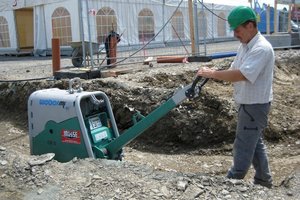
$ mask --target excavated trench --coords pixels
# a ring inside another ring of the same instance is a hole
[[[187,100],[182,103],[157,122],[134,141],[131,145],[139,148],[140,144],[161,147],[176,146],[186,148],[205,147],[215,145],[221,145],[228,142],[232,142],[234,137],[236,114],[235,107],[232,97],[232,89],[231,84],[224,82],[210,80],[203,88],[199,97],[192,100]],[[87,91],[102,91],[106,93],[110,99],[119,130],[122,132],[133,125],[131,117],[137,111],[146,116],[156,108],[160,106],[178,90],[182,85],[186,85],[192,82],[196,71],[199,66],[193,65],[173,66],[175,65],[166,65],[162,66],[158,66],[154,69],[150,69],[146,72],[138,72],[134,74],[126,74],[115,78],[111,78],[88,80],[82,80],[83,89]],[[299,96],[297,86],[299,89],[299,82],[297,82],[299,75],[299,53],[289,57],[280,54],[282,57],[276,60],[274,87],[275,98],[270,117],[270,123],[268,129],[264,132],[268,140],[276,140],[283,139],[287,137],[299,137]],[[1,109],[15,114],[25,124],[27,120],[27,101],[30,94],[36,90],[56,87],[62,89],[68,89],[68,80],[47,81],[37,81],[2,83],[0,84],[1,96],[0,94]],[[229,66],[232,58],[214,61],[209,64],[219,68],[224,68]],[[155,152],[158,148],[149,148]],[[159,148],[160,152],[164,148]],[[285,98],[288,94],[289,98]]]
[[[188,100],[184,102],[171,111],[140,136],[137,140],[151,144],[160,145],[165,144],[186,145],[191,147],[200,146],[231,140],[234,132],[234,113],[231,108],[232,106],[230,101],[212,96],[207,91],[203,91],[200,97],[192,100]],[[134,125],[132,119],[133,114],[137,111],[146,116],[156,108],[160,106],[177,90],[176,83],[185,85],[192,81],[192,73],[188,73],[180,76],[169,75],[164,73],[150,77],[146,77],[138,81],[138,86],[134,83],[127,84],[116,79],[111,81],[100,80],[83,81],[83,89],[87,91],[103,91],[109,96],[118,127],[120,132]],[[30,94],[36,90],[56,87],[64,90],[68,84],[67,80],[51,82],[42,81],[18,83],[2,84],[2,100],[6,99],[2,104],[8,112],[18,113],[22,116],[22,120],[26,121],[27,117],[27,100]],[[172,85],[164,84],[172,81]]]

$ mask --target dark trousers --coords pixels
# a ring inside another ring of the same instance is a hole
[[[267,125],[268,119],[268,115],[270,108],[270,103],[263,104],[241,105],[238,112],[238,120],[236,132],[236,137],[234,142],[233,151],[233,165],[229,171],[227,177],[237,179],[243,179],[252,163],[255,170],[254,183],[256,183],[268,186],[268,185],[272,185],[272,177],[270,172],[268,159],[265,146],[263,142],[262,137],[263,131]]]

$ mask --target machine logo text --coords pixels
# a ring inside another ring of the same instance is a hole
[[[80,132],[79,130],[62,130],[61,132],[62,142],[65,143],[79,144],[81,143]]]
[[[40,99],[39,102],[40,105],[51,106],[60,106],[64,107],[66,103],[65,101],[61,101],[52,99]]]

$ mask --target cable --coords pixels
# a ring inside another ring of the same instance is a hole
[[[206,6],[203,4],[205,3],[203,3],[199,0],[197,1],[204,7],[212,14],[217,17],[225,21],[227,21],[227,19],[225,19],[216,14]]]

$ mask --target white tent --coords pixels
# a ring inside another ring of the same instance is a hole
[[[128,47],[139,46],[147,41],[142,41],[139,32],[139,15],[142,10],[150,11],[153,17],[155,40],[150,44],[164,44],[168,42],[174,42],[174,32],[171,23],[166,24],[173,14],[176,9],[182,13],[183,25],[181,39],[187,42],[190,37],[188,1],[183,1],[179,7],[178,6],[181,0],[113,0],[63,0],[2,0],[0,3],[0,54],[13,52],[17,52],[23,49],[33,49],[36,55],[45,55],[51,53],[51,41],[55,32],[53,23],[55,18],[54,13],[61,11],[60,8],[68,13],[69,21],[69,25],[64,24],[65,30],[69,35],[64,40],[79,41],[86,41],[99,42],[99,35],[97,28],[99,29],[96,16],[98,11],[103,8],[108,8],[114,11],[116,18],[116,24],[115,31],[123,35],[119,46]],[[204,7],[198,2],[197,7],[198,18],[201,22],[204,18],[206,23],[199,22],[197,31],[203,32],[203,29],[207,29],[205,36],[200,33],[199,40],[205,39],[210,40],[233,38],[225,19],[232,8],[232,6],[210,4],[205,4]],[[70,54],[71,49],[69,45],[61,45],[62,53]]]

